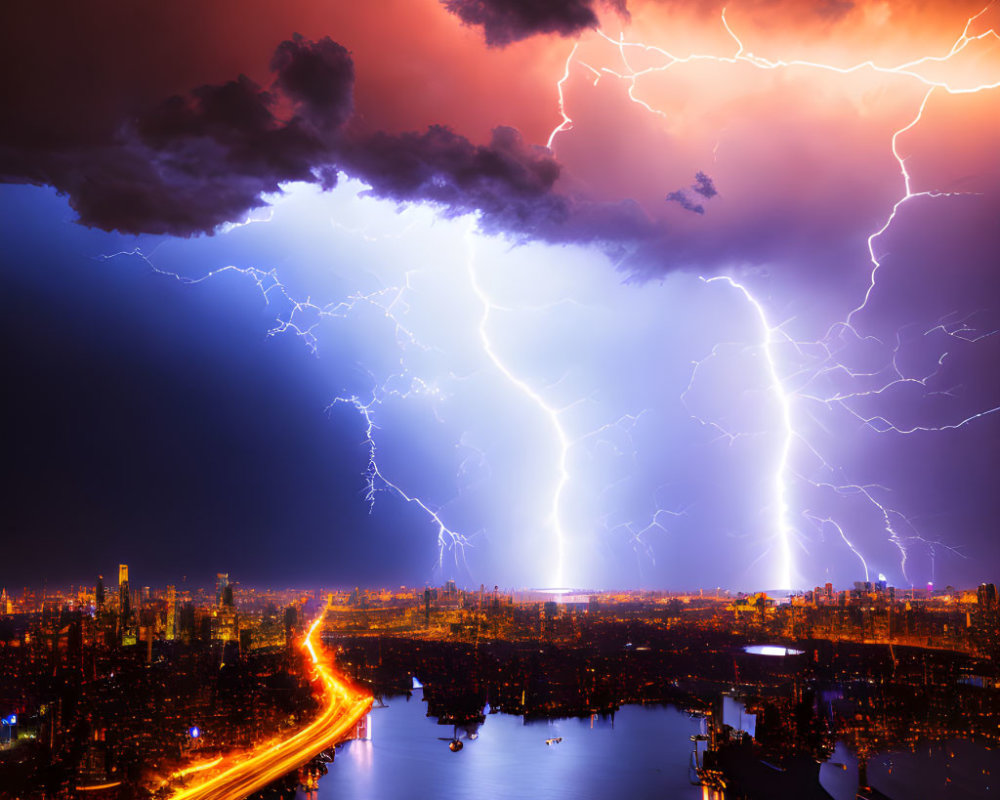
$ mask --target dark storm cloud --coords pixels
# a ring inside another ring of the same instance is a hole
[[[425,132],[391,135],[380,133],[346,146],[340,162],[345,170],[370,184],[374,195],[399,201],[419,201],[439,204],[452,214],[480,211],[491,228],[519,231],[541,230],[564,223],[569,213],[568,202],[551,192],[561,168],[547,149],[527,146],[517,131],[507,127],[495,128],[489,145],[480,146],[442,126],[433,126]]]
[[[327,37],[313,44],[297,36],[279,46],[271,64],[276,76],[270,92],[244,76],[221,85],[205,85],[184,96],[175,96],[131,120],[121,119],[116,129],[102,142],[63,142],[44,148],[3,146],[0,150],[0,176],[6,181],[50,184],[69,196],[71,204],[86,225],[132,233],[162,233],[188,235],[212,229],[263,203],[262,195],[277,191],[281,182],[320,179],[312,168],[330,160],[337,132],[352,111],[353,64],[347,51]]]
[[[674,202],[678,204],[685,210],[698,214],[704,214],[705,210],[703,205],[695,202],[689,198],[684,190],[677,190],[667,194],[665,198],[667,202]]]
[[[340,151],[338,163],[347,173],[370,184],[372,196],[399,202],[435,203],[447,217],[479,212],[479,227],[487,233],[504,233],[515,239],[535,239],[558,244],[598,244],[616,258],[630,256],[633,263],[661,260],[666,230],[651,220],[634,201],[600,202],[559,193],[554,187],[562,169],[547,148],[526,144],[517,130],[505,126],[494,129],[489,145],[476,145],[445,127],[433,126],[423,133],[377,134],[345,143]]]
[[[354,66],[347,49],[327,38],[314,43],[297,36],[279,45],[270,64],[275,77],[268,89],[243,76],[219,85],[204,85],[184,95],[176,95],[119,125],[102,141],[61,142],[38,148],[7,146],[0,148],[0,174],[5,181],[50,184],[66,195],[84,225],[128,233],[188,235],[211,231],[266,203],[264,197],[289,181],[317,182],[328,188],[336,183],[338,169],[369,183],[375,196],[400,202],[433,202],[448,216],[479,212],[484,230],[561,243],[598,243],[634,249],[634,242],[658,238],[661,233],[634,202],[600,203],[561,194],[554,188],[562,170],[549,149],[527,144],[513,127],[496,127],[488,144],[476,144],[445,126],[434,125],[422,132],[356,133],[347,124],[353,109]]]
[[[692,191],[706,199],[711,199],[719,194],[713,181],[706,173],[700,171],[695,174],[695,182],[689,187]],[[704,205],[688,197],[687,191],[682,189],[670,192],[666,196],[666,201],[676,203],[686,210],[701,215],[705,213]]]
[[[700,171],[695,174],[695,183],[691,185],[692,190],[706,198],[710,199],[718,195],[718,192],[711,177]]]
[[[297,35],[279,45],[271,62],[271,68],[276,74],[274,86],[295,103],[298,112],[297,121],[311,125],[316,131],[327,132],[335,130],[346,122],[352,111],[352,93],[354,78],[354,65],[348,50],[327,37],[314,44],[306,42]]]
[[[594,0],[441,0],[448,11],[458,16],[465,25],[482,27],[487,45],[501,47],[540,34],[574,35],[585,29],[598,27],[598,19],[594,9]],[[626,0],[612,0],[606,4],[613,6],[621,15],[627,15]]]

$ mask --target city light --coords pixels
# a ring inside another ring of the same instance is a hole
[[[370,709],[373,701],[371,695],[353,688],[346,683],[320,653],[314,640],[325,615],[320,614],[311,624],[300,645],[308,655],[324,693],[324,706],[320,714],[305,727],[274,744],[264,745],[239,759],[234,759],[235,763],[191,786],[179,789],[169,797],[176,800],[239,800],[271,783],[300,766],[344,737]]]

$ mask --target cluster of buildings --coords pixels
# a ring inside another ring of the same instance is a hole
[[[128,565],[120,564],[117,585],[107,586],[100,575],[93,586],[70,587],[64,591],[33,591],[26,588],[16,597],[5,589],[0,590],[0,617],[25,618],[40,614],[79,613],[84,621],[85,637],[108,647],[142,645],[151,654],[153,644],[160,641],[179,641],[189,644],[195,641],[235,642],[244,650],[287,645],[304,605],[319,598],[319,594],[290,590],[284,591],[241,589],[224,573],[217,574],[214,591],[168,584],[164,589],[138,588],[130,582]]]
[[[243,590],[222,573],[212,589],[132,587],[128,565],[119,566],[117,585],[107,586],[100,576],[93,586],[58,592],[23,592],[15,598],[3,590],[0,608],[0,720],[0,795],[9,790],[11,797],[55,798],[80,796],[151,797],[158,783],[191,760],[256,745],[316,713],[308,669],[298,648],[291,646],[302,632],[304,606],[322,600],[308,593]]]
[[[834,592],[831,583],[808,592],[775,598],[763,593],[737,596],[726,608],[732,613],[734,628],[741,630],[764,630],[773,635],[793,639],[823,639],[945,649],[986,656],[1000,655],[1000,615],[998,611],[997,590],[995,584],[983,584],[974,590],[958,590],[953,587],[898,590],[883,580],[856,582],[853,588]]]
[[[989,583],[968,591],[929,588],[899,590],[882,580],[856,582],[852,588],[835,591],[831,583],[806,592],[735,594],[721,591],[685,593],[654,591],[627,591],[588,593],[540,590],[460,589],[451,581],[440,587],[410,588],[333,592],[334,603],[327,617],[328,630],[373,635],[410,635],[426,639],[464,639],[472,637],[574,641],[587,619],[641,619],[667,629],[683,626],[722,631],[760,639],[815,639],[947,649],[974,655],[1000,655],[1000,619],[996,587]]]
[[[140,797],[182,764],[227,750],[252,746],[299,725],[315,710],[306,667],[293,643],[309,615],[326,606],[325,642],[336,650],[339,667],[380,694],[408,691],[414,675],[423,683],[429,712],[452,724],[482,724],[486,709],[530,716],[613,714],[624,703],[669,702],[710,714],[720,685],[741,687],[744,706],[757,719],[756,743],[821,759],[838,736],[860,753],[970,732],[1000,744],[995,720],[999,719],[1000,604],[996,587],[988,583],[972,591],[894,589],[883,581],[861,582],[838,592],[830,585],[789,595],[632,591],[585,593],[539,590],[463,589],[450,581],[439,587],[304,592],[257,590],[240,586],[220,572],[210,588],[132,586],[128,565],[120,565],[116,584],[17,593],[0,590],[0,786],[22,787],[21,797],[70,797],[89,787],[114,784],[128,797]],[[783,643],[789,656],[770,661],[745,649],[753,643]]]
[[[588,716],[599,725],[624,704],[669,703],[707,719],[709,734],[695,744],[693,779],[737,797],[830,797],[818,786],[819,764],[831,758],[836,743],[844,743],[857,762],[858,797],[878,797],[866,778],[866,763],[877,754],[973,740],[992,748],[1000,745],[1000,671],[994,653],[998,605],[996,587],[986,584],[973,591],[896,591],[881,582],[862,582],[842,592],[828,587],[793,595],[639,592],[596,593],[583,598],[568,593],[463,591],[450,587],[343,595],[327,621],[326,642],[336,648],[339,667],[378,695],[409,691],[413,677],[420,683],[428,713],[441,723],[474,729],[496,711],[527,717]],[[948,786],[928,786],[928,796],[945,796]]]

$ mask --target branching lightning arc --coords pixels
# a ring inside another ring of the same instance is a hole
[[[946,545],[923,538],[909,519],[889,503],[887,487],[849,481],[807,438],[799,422],[816,408],[844,413],[876,433],[906,435],[959,428],[1000,410],[994,407],[946,424],[909,426],[862,412],[855,401],[878,395],[901,383],[926,388],[948,355],[942,354],[934,371],[915,377],[897,364],[900,342],[887,346],[887,366],[876,372],[854,372],[839,357],[845,342],[873,339],[859,330],[857,321],[876,288],[880,264],[878,243],[905,204],[917,197],[949,197],[948,192],[914,191],[899,139],[919,124],[934,92],[964,94],[1000,88],[1000,80],[961,86],[927,76],[925,67],[950,61],[975,42],[1000,38],[993,29],[972,35],[970,31],[986,10],[968,19],[962,32],[947,54],[920,57],[889,68],[867,60],[847,67],[800,60],[773,60],[748,52],[722,12],[721,24],[737,48],[732,55],[701,53],[678,57],[661,48],[598,32],[598,39],[611,47],[618,64],[598,67],[579,59],[579,43],[573,45],[556,85],[559,119],[546,145],[555,150],[560,136],[575,128],[564,89],[576,65],[585,69],[595,85],[607,77],[624,83],[629,99],[653,115],[667,116],[640,95],[641,78],[685,63],[702,62],[748,65],[762,71],[802,68],[846,75],[865,71],[902,77],[922,88],[914,118],[893,133],[890,150],[902,177],[903,191],[880,228],[869,236],[870,281],[859,303],[819,341],[795,341],[744,281],[731,274],[703,276],[708,291],[736,292],[751,310],[755,328],[748,349],[759,354],[778,433],[765,507],[773,534],[763,547],[772,564],[773,586],[784,588],[796,587],[806,578],[796,566],[795,551],[807,546],[798,521],[832,532],[860,563],[867,578],[871,571],[858,534],[833,516],[797,506],[796,482],[865,502],[879,516],[886,537],[899,551],[901,573],[906,580],[908,544],[920,540],[933,550]],[[348,407],[359,415],[366,455],[364,498],[372,510],[379,492],[389,493],[418,509],[437,532],[439,570],[444,568],[446,555],[460,567],[473,539],[446,522],[446,508],[424,500],[387,475],[378,456],[379,412],[385,400],[424,397],[436,402],[442,394],[435,382],[413,374],[404,362],[403,351],[426,348],[407,321],[408,301],[412,294],[411,272],[397,285],[356,293],[330,305],[295,298],[274,270],[225,266],[193,279],[159,268],[139,250],[106,255],[141,257],[154,272],[193,285],[227,272],[240,274],[256,286],[268,306],[277,309],[269,335],[288,333],[300,338],[313,353],[318,349],[317,326],[326,318],[348,318],[360,308],[377,309],[391,328],[400,351],[399,369],[383,381],[372,376],[369,392],[333,397],[328,408]],[[532,386],[493,339],[496,305],[475,261],[476,236],[480,236],[471,217],[464,279],[481,308],[476,331],[483,356],[510,387],[532,403],[550,430],[552,480],[547,485],[548,530],[552,538],[551,586],[565,586],[574,576],[567,559],[574,540],[563,518],[571,480],[571,449],[614,428],[627,434],[645,412],[639,411],[590,431],[572,432],[561,407],[548,398],[545,389]],[[665,518],[683,513],[658,507],[646,523],[627,522],[608,526],[611,531],[624,532],[637,555],[653,557],[648,535],[667,531]],[[998,332],[979,330],[966,319],[946,319],[927,332],[975,343]],[[857,391],[829,391],[822,380],[833,373],[864,382]],[[697,420],[730,442],[752,433],[728,431],[720,422],[695,415]],[[662,62],[639,70],[631,66],[628,54],[638,52]],[[698,378],[701,366],[719,354],[717,348],[692,366],[689,389]],[[803,450],[816,466],[804,474],[798,467]]]
[[[890,150],[902,178],[903,194],[893,205],[883,225],[868,237],[868,254],[871,264],[870,280],[860,302],[819,341],[795,342],[782,328],[769,322],[767,310],[747,285],[729,274],[702,278],[707,284],[720,283],[743,294],[761,328],[759,343],[750,349],[762,353],[780,438],[773,466],[773,494],[767,505],[772,516],[773,539],[766,552],[775,552],[773,576],[777,587],[790,588],[802,584],[805,576],[796,571],[792,545],[806,546],[793,521],[789,505],[794,481],[802,480],[820,489],[863,498],[877,513],[888,538],[900,553],[900,572],[907,581],[908,541],[923,541],[932,553],[945,544],[925,539],[906,516],[882,499],[890,490],[881,485],[860,485],[837,479],[840,474],[805,437],[796,424],[798,407],[806,402],[843,411],[874,432],[903,435],[953,430],[1000,411],[1000,407],[989,408],[946,424],[904,426],[879,415],[863,415],[851,400],[876,396],[901,383],[925,386],[936,376],[949,353],[942,353],[933,372],[917,377],[903,373],[896,360],[901,342],[891,348],[885,368],[876,372],[854,372],[838,360],[839,343],[846,339],[878,341],[859,332],[854,320],[866,307],[875,289],[881,264],[877,249],[878,239],[889,230],[903,206],[914,199],[950,197],[957,193],[926,190],[916,192],[899,145],[900,137],[920,124],[932,93],[969,94],[999,88],[1000,80],[975,82],[968,86],[929,77],[921,68],[950,61],[974,43],[1000,37],[994,28],[970,35],[973,26],[990,9],[989,5],[970,18],[946,55],[923,56],[889,68],[868,60],[847,67],[802,60],[774,60],[750,53],[728,22],[723,8],[720,23],[737,47],[732,55],[697,53],[682,57],[650,44],[612,37],[599,30],[598,37],[613,47],[621,66],[596,67],[577,59],[578,44],[572,48],[557,87],[560,122],[552,131],[547,144],[553,150],[558,136],[573,129],[564,90],[575,62],[594,77],[594,86],[605,76],[624,82],[630,100],[652,114],[666,118],[666,112],[651,105],[638,94],[640,79],[654,73],[662,73],[677,65],[695,62],[749,65],[762,71],[796,67],[847,75],[863,71],[904,77],[925,88],[913,119],[892,134]],[[802,508],[797,516],[822,529],[831,527],[861,563],[867,581],[870,573],[868,562],[837,520]],[[877,379],[885,375],[875,387],[849,392],[821,392],[816,388],[820,378],[837,371],[851,378]],[[999,332],[978,330],[963,319],[943,320],[924,335],[937,331],[972,344]],[[796,445],[804,448],[818,464],[819,479],[792,470],[791,456]],[[729,443],[746,434],[727,431],[720,423],[693,415],[699,422],[719,432]],[[662,61],[643,69],[633,69],[628,55],[631,50]],[[780,345],[795,355],[795,359],[781,359],[775,349]],[[705,360],[696,362],[683,401]],[[717,356],[718,347],[706,359]]]

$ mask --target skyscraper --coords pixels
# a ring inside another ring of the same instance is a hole
[[[103,576],[99,574],[97,581],[95,592],[95,604],[97,611],[103,611],[105,600],[105,589],[103,581]]]
[[[172,641],[177,638],[177,611],[176,590],[174,585],[167,585],[167,592],[166,629],[166,639]]]
[[[996,585],[991,583],[983,583],[978,587],[977,594],[977,598],[981,614],[987,619],[991,618],[997,614],[1000,603]]]
[[[131,601],[129,588],[128,567],[126,564],[119,564],[119,612],[123,625],[127,620],[131,611]]]
[[[229,584],[229,577],[228,573],[217,573],[216,594],[216,602],[217,606],[222,604],[225,589]]]

